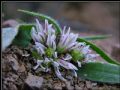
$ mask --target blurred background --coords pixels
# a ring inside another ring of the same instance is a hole
[[[71,31],[79,33],[81,37],[82,36],[99,35],[111,34],[112,36],[112,37],[108,39],[102,40],[92,41],[95,43],[99,46],[110,55],[114,58],[120,61],[120,46],[119,42],[120,36],[120,30],[119,26],[120,20],[120,2],[2,2],[2,23],[6,22],[7,20],[11,20],[24,21],[28,23],[29,22],[35,22],[35,17],[29,16],[17,11],[18,9],[22,9],[37,12],[41,13],[52,17],[57,20],[61,27],[66,26],[71,27]]]

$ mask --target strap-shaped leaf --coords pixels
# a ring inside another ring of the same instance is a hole
[[[96,36],[89,36],[81,37],[82,39],[89,40],[98,40],[105,39],[111,37],[111,35],[98,35]]]
[[[44,20],[47,19],[50,24],[51,22],[56,29],[58,31],[56,33],[57,35],[61,33],[61,29],[58,23],[52,18],[46,15],[34,12],[32,12],[25,10],[17,10],[26,14],[28,14],[33,16],[37,16]]]
[[[113,64],[98,63],[87,63],[83,65],[82,66],[82,67],[78,69],[78,71],[77,72],[79,77],[87,79],[94,81],[108,83],[115,84],[116,83],[120,83],[120,66]]]
[[[76,40],[80,42],[85,42],[88,46],[89,44],[91,48],[95,51],[105,60],[110,63],[120,65],[120,63],[115,60],[111,58],[109,57],[111,56],[109,56],[103,51],[94,44],[83,39],[79,38]]]

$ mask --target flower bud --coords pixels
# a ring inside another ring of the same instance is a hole
[[[71,52],[72,60],[76,62],[79,60],[83,60],[84,58],[84,54],[77,50],[72,50]]]
[[[45,52],[45,53],[48,57],[52,57],[53,53],[54,55],[54,50],[51,48],[47,48]]]

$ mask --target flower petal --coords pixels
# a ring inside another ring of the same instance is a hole
[[[59,65],[59,63],[55,61],[53,61],[53,66],[58,67]]]
[[[98,54],[88,54],[85,56],[87,61],[88,61],[95,58],[99,56]]]
[[[75,70],[72,70],[72,75],[76,77],[77,77],[77,74]]]
[[[70,63],[66,61],[62,60],[58,60],[58,63],[63,67],[67,69],[73,69],[78,70],[77,67]]]
[[[48,33],[47,42],[45,43],[49,46],[50,46],[51,40],[50,36],[51,37]]]
[[[62,59],[64,60],[68,60],[72,59],[72,56],[69,54],[67,54],[65,58]]]
[[[48,32],[48,27],[49,23],[48,25],[48,21],[49,20],[45,19],[45,31]]]
[[[88,48],[91,46],[88,45],[86,46],[82,49],[82,53],[85,54],[89,53],[90,52],[92,51]]]
[[[76,42],[69,44],[66,49],[71,50],[72,48],[73,47],[78,43]]]
[[[47,58],[45,58],[44,62],[47,63],[52,62]]]
[[[43,61],[44,60],[37,60],[37,65],[32,68],[35,70],[40,66]]]
[[[54,35],[52,35],[51,38],[51,45],[50,45],[52,49],[53,47],[54,51],[56,49],[56,45],[55,40],[56,36]]]
[[[65,45],[67,46],[71,44],[71,43],[75,43],[77,39],[78,35],[79,34],[75,34],[71,33],[68,35],[71,36],[67,38],[69,38],[68,42],[67,40]]]
[[[57,77],[63,81],[68,81],[63,77],[62,76],[59,70],[59,67],[54,66],[54,69]]]
[[[31,34],[32,39],[35,41],[39,42],[38,38],[37,33],[34,27],[32,27]]]
[[[36,42],[34,43],[36,44],[35,47],[40,54],[44,54],[46,52],[44,50],[46,47],[40,43]]]
[[[81,62],[77,61],[78,67],[81,67]]]
[[[52,41],[52,47],[55,51],[56,49],[56,45],[55,41]]]
[[[40,42],[44,43],[42,42],[45,41],[45,34],[42,32],[38,32],[38,34],[40,38]]]
[[[36,19],[36,24],[37,22],[36,26],[37,28],[37,32],[42,32],[43,28],[38,19]]]
[[[54,55],[55,58],[59,58],[57,56],[57,52],[55,52]]]
[[[64,26],[62,33],[63,36],[65,34],[66,26]]]

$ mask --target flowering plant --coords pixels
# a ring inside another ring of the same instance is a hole
[[[58,78],[59,78],[64,81],[66,81],[62,76],[59,70],[62,67],[71,71],[74,76],[77,77],[76,69],[77,70],[79,69],[71,62],[77,63],[79,68],[80,66],[81,68],[81,63],[92,62],[97,55],[98,54],[91,54],[91,50],[89,49],[89,45],[84,44],[86,43],[81,42],[77,42],[78,34],[74,34],[70,32],[70,28],[69,27],[66,33],[66,27],[63,28],[63,31],[62,31],[60,36],[58,37],[57,37],[54,29],[51,24],[48,23],[48,20],[45,20],[45,25],[44,29],[40,23],[39,22],[37,18],[36,20],[36,28],[34,27],[32,28],[31,33],[32,38],[34,41],[35,45],[33,46],[34,48],[41,57],[39,58],[37,58],[37,64],[34,68],[35,71],[40,65],[42,71],[47,72],[50,70],[50,66],[53,65],[55,72]]]
[[[48,72],[51,71],[52,67],[53,67],[55,73],[58,78],[64,81],[66,81],[66,80],[61,73],[63,71],[60,69],[64,69],[70,71],[72,75],[76,77],[78,76],[82,78],[100,82],[113,83],[120,83],[120,77],[119,73],[120,67],[120,63],[113,59],[108,56],[107,54],[94,44],[88,41],[89,40],[93,40],[106,38],[108,36],[104,35],[89,37],[79,37],[79,35],[70,32],[70,28],[63,27],[65,28],[62,29],[56,21],[48,16],[41,14],[24,10],[18,10],[20,11],[26,14],[27,14],[39,17],[44,20],[45,20],[45,24],[43,25],[42,26],[37,18],[36,20],[36,24],[20,24],[17,28],[19,31],[12,43],[12,44],[24,47],[27,47],[31,42],[32,46],[32,56],[36,59],[37,63],[36,64],[33,68],[35,70],[39,68],[40,68],[40,70],[44,72]],[[106,62],[107,63],[101,63],[96,61],[96,57],[99,56],[103,58]],[[92,50],[96,52],[97,54],[91,52]],[[30,41],[32,40],[33,42]]]

